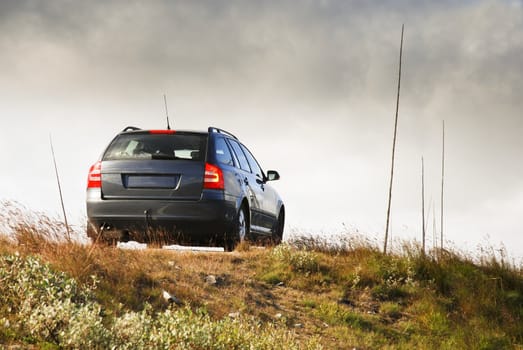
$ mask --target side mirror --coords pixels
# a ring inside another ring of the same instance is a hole
[[[268,170],[267,173],[267,181],[272,181],[279,180],[280,178],[280,176],[278,172],[274,170]]]

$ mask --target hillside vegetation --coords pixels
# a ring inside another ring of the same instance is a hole
[[[0,344],[47,349],[64,348],[266,349],[523,349],[523,275],[521,270],[490,254],[472,259],[461,254],[444,251],[423,255],[416,246],[406,246],[400,253],[386,255],[360,238],[352,236],[336,247],[305,239],[273,247],[259,248],[243,244],[233,253],[182,253],[158,249],[132,250],[86,245],[58,238],[63,229],[62,225],[44,217],[36,222],[22,218],[9,221],[15,235],[0,237]]]

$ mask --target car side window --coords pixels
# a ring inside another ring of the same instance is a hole
[[[241,145],[242,148],[246,156],[253,173],[260,179],[263,180],[264,178],[263,173],[258,163],[254,157],[247,148],[243,145]]]
[[[235,154],[239,162],[239,165],[241,169],[247,171],[247,172],[251,172],[248,161],[245,155],[240,146],[236,141],[230,140],[229,140]]]
[[[226,142],[223,138],[220,137],[216,139],[215,146],[216,159],[219,163],[233,166],[234,164],[233,160],[232,155]]]

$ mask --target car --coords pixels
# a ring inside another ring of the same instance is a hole
[[[89,168],[86,195],[87,223],[87,235],[96,243],[114,244],[118,242],[135,241],[142,243],[180,243],[221,245],[230,251],[242,240],[272,241],[277,244],[282,240],[285,220],[285,207],[281,198],[269,183],[281,178],[276,170],[263,171],[256,159],[246,146],[234,135],[218,127],[209,127],[207,132],[175,130],[144,130],[134,127],[127,127],[117,134],[97,161]]]

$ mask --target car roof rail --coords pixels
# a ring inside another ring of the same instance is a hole
[[[213,132],[227,135],[237,140],[239,139],[236,136],[229,132],[219,128],[210,126],[208,129],[209,134],[210,133]]]
[[[140,128],[132,126],[128,126],[122,130],[122,132],[133,131],[141,130]]]

